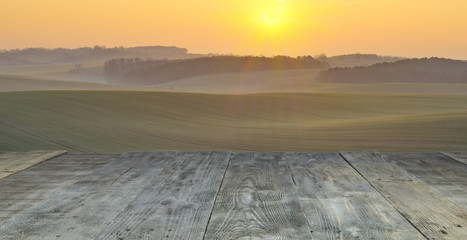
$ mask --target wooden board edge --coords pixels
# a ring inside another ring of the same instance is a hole
[[[458,158],[454,156],[448,152],[443,152],[441,151],[438,153],[442,154],[442,155],[454,160],[460,163],[467,165],[467,160],[463,160]]]
[[[389,198],[385,195],[389,192],[385,192],[377,182],[373,179],[367,179],[362,172],[359,171],[356,166],[353,165],[345,156],[346,151],[339,152],[339,153],[349,165],[357,171],[374,189],[380,193],[387,202],[391,205],[412,225],[421,235],[427,239],[436,239],[429,235],[431,228],[422,229],[426,227],[412,218],[413,216],[407,214],[404,210],[400,208],[396,202],[389,197]],[[455,206],[459,209],[464,210],[464,208],[453,201],[445,197],[438,191],[419,179],[415,176],[409,174],[408,176],[413,180],[405,183],[409,185],[413,185],[420,184],[420,186],[425,187],[429,191],[436,195],[440,196],[440,199],[443,199],[447,201],[451,204]],[[390,181],[386,182],[380,182],[384,185],[392,182]],[[381,156],[384,161],[388,161],[382,157],[383,153],[375,152],[382,155]],[[398,169],[405,171],[404,169],[396,165]],[[438,239],[446,239],[441,236],[441,238],[435,238]],[[351,151],[354,152],[364,152],[362,151]],[[442,234],[446,234],[444,231]],[[448,239],[453,239],[451,238],[445,238]],[[396,183],[395,181],[391,183]],[[437,231],[432,231],[432,233]]]
[[[52,154],[52,156],[44,158],[44,159],[22,169],[18,171],[2,177],[3,176],[0,176],[0,180],[4,179],[8,177],[26,170],[32,167],[47,161],[64,155],[68,153],[68,150],[46,150],[46,152],[43,151],[45,150],[38,150],[34,151],[30,151],[27,153],[40,152],[44,152],[44,154]]]

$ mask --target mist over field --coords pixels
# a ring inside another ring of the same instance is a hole
[[[29,49],[0,52],[0,123],[0,151],[25,151],[37,149],[66,149],[72,152],[97,152],[114,153],[143,150],[209,150],[216,149],[242,151],[325,151],[376,149],[382,151],[417,151],[466,150],[467,144],[467,62],[440,58],[409,59],[368,54],[354,54],[329,57],[325,55],[291,57],[285,56],[264,57],[246,56],[215,56],[189,53],[186,49],[174,47],[152,47],[108,48],[96,46],[91,48],[69,49]]]
[[[314,0],[201,0],[193,1],[134,0],[130,1],[92,0],[4,1],[0,5],[0,239],[202,239],[208,240],[265,239],[467,239],[467,0]]]

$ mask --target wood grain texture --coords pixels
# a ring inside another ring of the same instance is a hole
[[[467,165],[467,152],[440,152],[443,154],[449,157],[450,157],[455,160]]]
[[[384,159],[395,163],[402,168],[443,195],[445,197],[467,209],[467,165],[464,164],[442,154],[438,153],[384,153],[382,155]]]
[[[294,185],[288,165],[283,153],[234,153],[231,159],[220,190],[218,194],[207,230],[204,239],[308,239],[312,238],[295,185]]]
[[[413,181],[412,177],[406,171],[402,171],[395,163],[384,160],[378,152],[374,151],[368,151],[364,152],[341,152],[345,159],[366,179],[371,182],[372,181]],[[363,176],[362,171],[364,174]]]
[[[230,161],[231,152],[139,152],[119,155],[75,154],[56,157],[0,180],[0,239],[362,239],[467,239],[467,214],[463,204],[465,200],[466,165],[440,154],[429,153],[380,154],[376,152],[342,152],[345,159],[335,153],[234,153]]]
[[[141,153],[130,153],[124,154],[62,191],[41,204],[4,222],[0,227],[0,239],[13,239],[17,238],[30,239],[94,239],[142,190],[152,177],[156,175],[173,159],[177,152],[143,152]]]
[[[219,189],[230,158],[231,152],[185,152],[178,155],[176,159],[168,164],[161,173],[154,177],[144,189],[112,222],[96,239],[203,239],[204,235],[217,193]]]
[[[342,156],[364,177],[408,220],[428,239],[467,239],[467,212],[464,208],[448,199],[438,192],[413,176],[395,164],[386,160],[377,152],[342,152]],[[381,179],[375,178],[375,172],[386,172],[388,173]]]
[[[337,153],[291,153],[287,155],[294,180],[312,232],[312,236],[316,239],[401,239],[425,239],[395,208],[343,159]]]
[[[0,180],[0,219],[0,224],[4,220],[12,217],[19,213],[24,211],[42,202],[76,182],[86,175],[90,174],[95,170],[113,159],[116,155],[87,154],[78,156],[72,155],[65,155],[43,162],[28,169]],[[50,171],[59,172],[60,174],[53,175],[45,174]],[[59,169],[57,164],[61,164]]]
[[[64,150],[60,150],[52,151],[45,150],[43,151],[19,152],[8,152],[0,153],[0,180],[14,174],[24,170],[42,162],[50,159],[68,153]]]

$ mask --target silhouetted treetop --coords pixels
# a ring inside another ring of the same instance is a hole
[[[105,61],[114,58],[165,58],[176,59],[192,57],[185,48],[158,46],[132,47],[128,48],[121,47],[107,48],[104,46],[95,46],[93,47],[86,47],[73,49],[59,48],[52,49],[40,48],[30,48],[6,50],[0,51],[0,64],[5,65],[30,64],[41,63],[47,63],[64,62],[75,63],[89,61]]]
[[[358,83],[400,82],[412,82],[435,83],[467,83],[467,62],[463,61],[439,58],[423,58],[421,59],[408,59],[390,63],[380,63],[365,67],[341,68],[332,68],[321,72],[318,76],[318,81],[327,82]]]
[[[329,65],[310,56],[303,56],[295,58],[284,56],[267,57],[247,56],[214,56],[212,57],[204,57],[180,60],[158,60],[138,61],[135,59],[113,59],[105,63],[104,70],[110,81],[116,83],[146,85],[167,82],[178,79],[202,75],[232,72],[244,72],[266,70],[302,69],[309,68],[325,68]]]

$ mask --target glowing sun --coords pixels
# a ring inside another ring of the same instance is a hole
[[[268,24],[272,25],[277,24],[281,21],[283,17],[285,12],[285,8],[284,4],[285,0],[274,0],[274,2],[268,7],[266,9],[263,15],[263,21]]]

